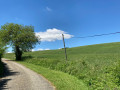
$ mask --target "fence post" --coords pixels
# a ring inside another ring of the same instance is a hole
[[[65,44],[64,35],[62,34],[64,47],[65,51],[65,52],[66,62],[67,60],[67,54]]]

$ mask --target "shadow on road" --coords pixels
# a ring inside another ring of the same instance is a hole
[[[4,74],[2,78],[1,80],[0,78],[0,90],[8,89],[7,86],[7,82],[11,80],[11,79],[5,77],[10,76],[12,76],[18,74],[18,72],[14,72],[11,70],[10,69],[5,62],[4,64],[3,62],[4,66]]]

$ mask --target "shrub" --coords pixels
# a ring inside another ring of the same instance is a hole
[[[1,60],[2,57],[5,51],[5,48],[0,48],[0,75],[1,77],[4,71],[3,70],[3,64]]]

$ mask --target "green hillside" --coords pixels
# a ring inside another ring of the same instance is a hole
[[[48,68],[52,70],[61,71],[69,74],[76,77],[80,80],[81,80],[87,85],[89,89],[93,90],[97,89],[98,90],[103,90],[101,89],[107,90],[111,90],[116,89],[116,90],[120,89],[119,87],[120,83],[120,62],[119,64],[120,58],[120,42],[115,42],[117,43],[110,43],[93,45],[77,47],[73,48],[67,48],[67,51],[68,59],[66,62],[64,54],[64,49],[56,50],[40,51],[32,52],[28,52],[24,53],[23,57],[23,61],[20,63],[25,63],[32,64],[36,66],[41,66],[45,68]],[[6,54],[4,57],[6,58],[15,59],[14,56],[14,54]]]

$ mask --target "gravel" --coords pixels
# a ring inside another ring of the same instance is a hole
[[[43,77],[31,70],[27,68],[22,65],[10,60],[4,59],[1,60],[4,62],[5,66],[5,74],[3,78],[2,79],[1,81],[0,79],[0,90],[55,90],[55,87],[47,80]]]

